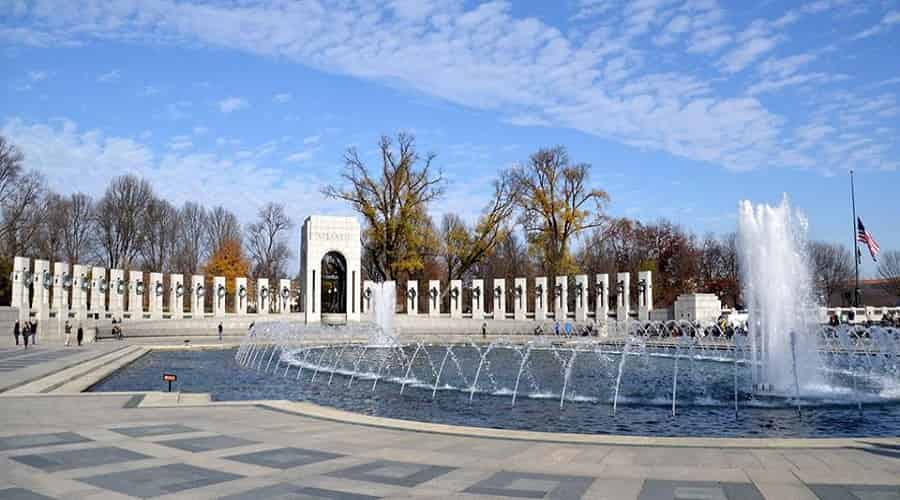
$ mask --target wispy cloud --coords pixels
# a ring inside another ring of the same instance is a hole
[[[858,40],[867,38],[886,32],[891,29],[896,25],[900,23],[900,10],[894,10],[889,12],[882,18],[880,22],[861,32],[860,32],[853,37],[854,40]]]
[[[289,93],[278,93],[273,96],[273,101],[277,103],[286,103],[291,101],[293,96]]]
[[[39,82],[47,79],[48,75],[47,71],[30,71],[28,74],[28,78],[33,82]]]
[[[0,38],[19,44],[51,45],[84,43],[97,40],[203,45],[280,58],[323,71],[394,85],[469,109],[490,111],[510,123],[570,128],[620,143],[740,170],[769,166],[841,165],[852,153],[824,142],[802,150],[791,143],[794,131],[816,118],[771,103],[772,95],[805,85],[836,83],[847,76],[815,67],[825,58],[805,60],[781,56],[793,39],[787,31],[812,17],[855,6],[845,0],[816,0],[784,10],[777,2],[767,5],[768,13],[749,20],[738,18],[713,0],[582,0],[571,18],[576,29],[563,29],[537,18],[521,16],[507,1],[479,3],[451,2],[355,3],[349,16],[345,4],[335,1],[284,3],[274,0],[249,0],[226,6],[159,0],[147,0],[139,5],[119,0],[73,0],[65,14],[26,5],[17,20],[29,19],[27,31],[4,25]],[[876,113],[827,116],[834,127],[853,133],[891,108]],[[848,141],[871,166],[884,163],[890,148]],[[223,114],[250,106],[242,97],[230,97],[216,103]],[[896,24],[897,16],[892,10],[877,23],[882,31]]]
[[[230,113],[238,110],[247,108],[249,104],[245,99],[238,97],[229,97],[218,102],[218,106],[221,112],[226,113]]]
[[[290,155],[285,158],[285,161],[292,163],[299,163],[308,161],[312,159],[313,155],[312,151],[307,150],[307,151],[298,152]]]
[[[112,83],[118,81],[121,77],[121,72],[118,70],[112,70],[102,74],[97,77],[96,81],[100,83]]]

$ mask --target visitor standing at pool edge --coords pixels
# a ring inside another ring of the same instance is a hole
[[[17,319],[14,324],[13,330],[13,334],[15,339],[15,345],[19,346],[20,328],[20,323]]]
[[[221,322],[218,325],[217,330],[218,328],[218,338],[220,342],[223,340],[223,326]]]
[[[83,328],[81,323],[80,322],[77,331],[76,341],[78,346],[81,346],[82,344],[84,333]]]
[[[71,326],[68,320],[66,320],[64,328],[65,336],[65,347],[69,347],[71,343]]]
[[[482,336],[485,340],[486,338],[486,323],[483,323],[482,326]]]

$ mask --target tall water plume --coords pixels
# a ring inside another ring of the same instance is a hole
[[[394,334],[393,325],[395,310],[395,293],[396,283],[393,281],[372,284],[371,292],[371,296],[373,316],[373,321],[378,328],[375,329],[368,339],[369,345],[378,346],[392,345],[396,343],[396,338]]]
[[[792,209],[786,195],[778,206],[762,204],[754,206],[750,201],[742,201],[739,206],[738,231],[739,258],[744,300],[749,312],[750,342],[754,361],[753,380],[758,390],[789,395],[802,394],[805,388],[817,383],[816,379],[820,377],[815,354],[816,337],[813,333],[817,316],[806,248],[807,221],[803,214]]]

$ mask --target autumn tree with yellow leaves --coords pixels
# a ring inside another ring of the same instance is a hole
[[[589,188],[587,184],[590,165],[585,163],[572,164],[565,148],[558,146],[551,149],[542,149],[533,154],[527,164],[515,167],[511,175],[517,190],[517,204],[521,212],[519,220],[528,239],[530,250],[545,274],[551,276],[562,276],[577,271],[577,265],[569,250],[572,237],[587,229],[599,227],[605,222],[603,208],[609,198],[607,193],[601,189]]]
[[[363,250],[370,262],[369,270],[374,280],[390,280],[422,270],[425,265],[425,256],[437,253],[438,240],[427,211],[429,203],[440,197],[444,191],[444,181],[440,171],[435,172],[433,166],[434,154],[430,153],[422,157],[417,152],[413,135],[402,133],[397,136],[396,144],[390,137],[383,136],[379,142],[380,168],[371,168],[363,162],[355,148],[349,148],[345,156],[345,168],[341,176],[344,182],[342,186],[330,185],[321,190],[326,197],[348,201],[364,218]]]
[[[240,277],[247,277],[249,270],[249,262],[245,255],[240,241],[232,238],[229,238],[222,241],[218,248],[210,257],[207,261],[202,270],[205,275],[210,276],[224,276],[226,279],[226,289],[229,302],[235,292],[235,278]]]

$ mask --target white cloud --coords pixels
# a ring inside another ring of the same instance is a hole
[[[285,161],[292,163],[298,163],[307,161],[313,158],[313,151],[306,150],[308,151],[303,151],[292,154],[285,158]]]
[[[324,214],[347,214],[348,210],[345,204],[326,199],[319,192],[320,187],[331,180],[302,170],[285,171],[264,166],[252,160],[247,161],[234,157],[198,153],[176,149],[156,156],[148,145],[131,139],[111,136],[96,130],[83,130],[70,120],[58,120],[48,123],[28,123],[14,117],[0,127],[0,132],[20,147],[25,155],[25,167],[45,173],[51,188],[64,194],[80,191],[100,197],[110,179],[128,172],[147,178],[160,195],[178,205],[188,201],[196,201],[208,206],[226,203],[244,223],[253,220],[259,207],[270,201],[284,203],[289,214],[307,214],[310,206]]]
[[[161,93],[161,89],[151,85],[147,85],[143,87],[144,88],[140,91],[140,95],[145,96],[149,96],[156,95]]]
[[[120,0],[69,0],[66,11],[27,6],[28,31],[1,27],[0,38],[19,44],[76,44],[101,40],[212,46],[292,61],[322,71],[400,87],[467,108],[490,111],[513,122],[528,123],[538,119],[550,126],[568,127],[613,141],[740,170],[763,165],[807,164],[808,158],[784,152],[798,120],[788,112],[751,96],[841,76],[793,62],[795,67],[763,73],[751,70],[792,38],[782,30],[801,22],[805,16],[836,8],[852,8],[845,0],[820,0],[744,25],[724,11],[715,0],[585,0],[580,2],[575,29],[565,31],[539,19],[519,16],[508,1],[429,3],[356,3],[349,14],[345,4],[333,1],[284,3],[277,0],[245,0],[224,6],[163,0],[147,0],[138,4]],[[248,106],[248,102],[234,96],[217,103],[222,113]],[[878,116],[846,115],[834,125],[851,128]],[[653,40],[667,47],[665,52],[654,47]],[[716,54],[714,68],[708,66],[711,54]]]
[[[207,127],[203,126],[196,126],[192,128],[194,136],[195,135],[205,135],[209,130]]]
[[[97,77],[96,81],[100,83],[112,83],[117,81],[121,78],[121,74],[119,70],[113,70],[102,74]]]
[[[234,111],[246,108],[250,105],[248,103],[245,99],[238,97],[229,97],[218,102],[218,106],[221,112],[226,113],[230,113]]]
[[[896,10],[888,12],[879,23],[857,34],[852,39],[857,40],[868,38],[890,30],[896,24],[900,23],[900,10]]]
[[[312,136],[308,136],[303,139],[303,144],[308,145],[312,145],[317,144],[319,143],[321,138],[320,135],[310,135]]]
[[[48,73],[44,71],[30,71],[28,74],[29,79],[33,82],[37,82],[45,80],[48,76]]]
[[[291,101],[293,96],[289,93],[278,93],[273,96],[273,101],[277,103],[286,103]]]
[[[184,135],[182,136],[176,136],[172,138],[168,145],[168,149],[175,151],[180,151],[190,149],[194,146],[189,136]]]

